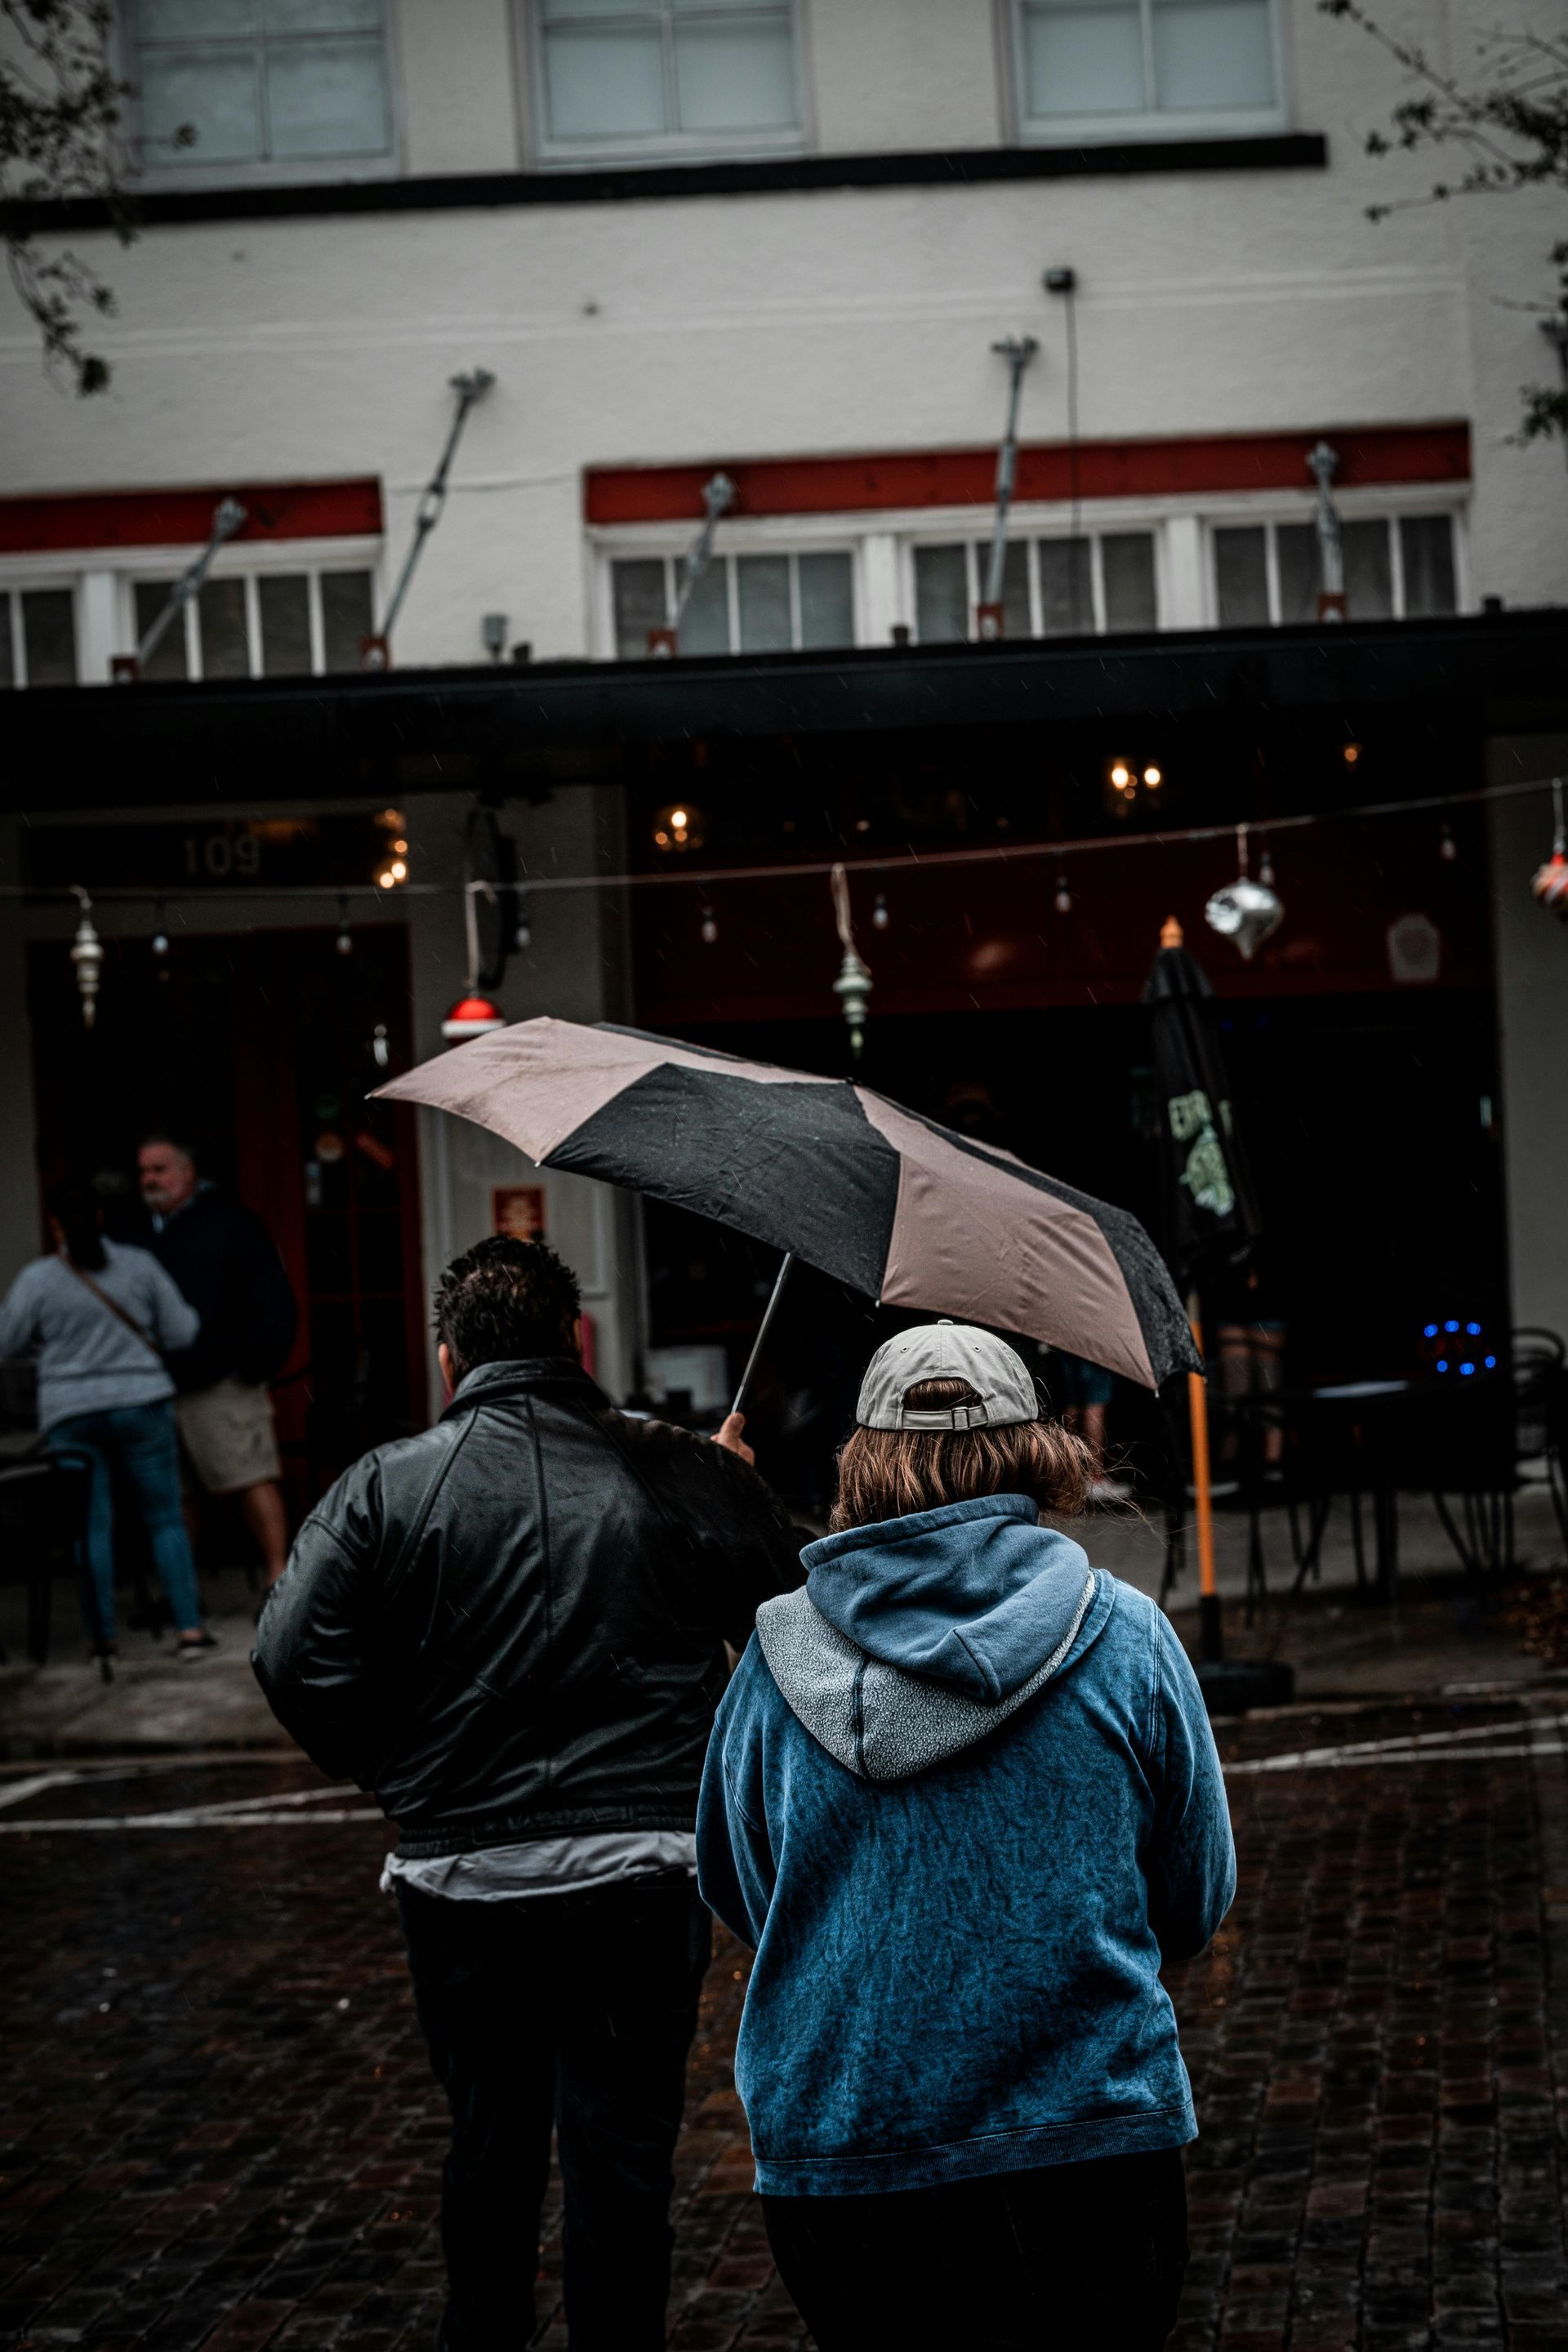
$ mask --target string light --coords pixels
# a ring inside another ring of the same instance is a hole
[[[700,926],[700,936],[706,945],[715,944],[719,935],[719,929],[713,909],[710,905],[704,904],[701,914]]]
[[[885,896],[879,893],[875,900],[871,918],[873,928],[879,931],[884,931],[889,928],[889,916]]]
[[[348,904],[346,895],[340,894],[338,900],[340,927],[335,942],[336,952],[342,957],[349,957],[353,951],[353,942],[348,926]]]
[[[161,963],[164,963],[169,956],[171,945],[165,924],[164,901],[161,897],[154,903],[154,930],[151,941],[151,954]]]
[[[1441,826],[1438,848],[1438,856],[1442,861],[1451,863],[1458,858],[1458,850],[1450,827],[1447,823]]]
[[[1055,911],[1060,915],[1068,915],[1071,910],[1073,903],[1066,873],[1058,873],[1054,900]]]

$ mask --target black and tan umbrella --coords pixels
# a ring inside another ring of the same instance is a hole
[[[1162,1259],[1138,1220],[851,1083],[810,1076],[613,1025],[586,1026],[542,1016],[511,1025],[447,1051],[378,1090],[384,1097],[447,1109],[507,1139],[538,1163],[636,1190],[743,1232],[890,1306],[919,1308],[1020,1333],[1082,1356],[1150,1388],[1198,1361],[1184,1311]]]

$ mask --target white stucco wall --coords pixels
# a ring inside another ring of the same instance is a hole
[[[499,610],[542,657],[591,649],[580,480],[586,465],[987,444],[999,430],[1004,380],[992,339],[1025,328],[1044,346],[1024,392],[1025,436],[1059,440],[1068,429],[1063,314],[1039,287],[1044,267],[1067,262],[1079,272],[1080,431],[1091,439],[1470,419],[1476,461],[1469,590],[1529,604],[1568,595],[1568,475],[1558,449],[1511,446],[1519,386],[1552,364],[1533,315],[1504,306],[1549,293],[1547,198],[1419,207],[1373,225],[1367,204],[1428,184],[1427,163],[1368,159],[1361,144],[1405,85],[1367,37],[1302,0],[1281,0],[1289,122],[1330,137],[1330,170],[1184,174],[234,223],[150,230],[131,251],[79,239],[115,283],[121,316],[96,337],[116,365],[109,394],[79,403],[41,380],[35,338],[7,293],[0,300],[0,492],[375,474],[386,486],[388,580],[450,416],[449,374],[482,362],[499,381],[473,418],[398,638],[402,664],[477,659],[481,614]],[[990,0],[813,0],[804,21],[814,145],[825,152],[996,144],[1005,134],[1005,79]],[[509,170],[527,161],[526,45],[504,0],[401,0],[396,27],[405,162],[414,173]],[[1454,47],[1447,0],[1428,0],[1399,21]],[[1456,24],[1480,26],[1479,0],[1451,0]]]

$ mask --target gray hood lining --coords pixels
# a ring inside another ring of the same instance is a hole
[[[1065,1664],[1097,1592],[1097,1573],[1089,1570],[1067,1633],[1049,1656],[1018,1688],[1000,1702],[987,1703],[875,1660],[836,1629],[812,1602],[804,1588],[766,1602],[757,1612],[756,1629],[762,1654],[782,1695],[807,1732],[839,1763],[868,1780],[889,1782],[914,1776],[974,1745],[1034,1697]]]

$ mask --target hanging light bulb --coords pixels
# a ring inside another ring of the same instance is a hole
[[[81,1003],[84,1026],[89,1029],[95,1025],[97,999],[103,960],[103,948],[90,917],[91,901],[87,890],[74,884],[71,887],[80,907],[80,917],[70,953]]]
[[[1273,891],[1276,878],[1270,854],[1266,843],[1261,852],[1258,879],[1260,887]]]
[[[374,1025],[372,1042],[372,1055],[376,1067],[384,1070],[390,1066],[390,1053],[387,1028],[385,1023],[379,1023]]]
[[[835,924],[843,950],[839,973],[832,987],[838,998],[848,1030],[851,1058],[858,1063],[863,1052],[872,975],[855,946],[847,871],[842,864],[834,864],[830,875],[830,888],[834,906]]]
[[[710,906],[703,904],[700,920],[700,936],[704,944],[710,945],[715,943],[719,935],[719,929],[714,912]]]
[[[1072,909],[1072,899],[1067,876],[1064,872],[1058,874],[1054,899],[1054,907],[1057,913],[1067,916]]]
[[[517,894],[513,941],[514,950],[525,951],[531,947],[531,926],[526,893],[521,890]]]
[[[885,896],[879,894],[875,899],[871,920],[874,928],[879,931],[885,931],[889,926],[889,917]]]
[[[1458,850],[1449,825],[1446,822],[1441,827],[1438,849],[1438,856],[1442,861],[1451,863],[1458,860]]]
[[[1239,873],[1236,880],[1213,895],[1205,906],[1205,919],[1213,930],[1234,940],[1245,961],[1249,961],[1258,946],[1278,928],[1285,914],[1282,903],[1268,882],[1249,877],[1247,827],[1244,824],[1237,828]]]
[[[1536,872],[1532,879],[1532,893],[1542,906],[1568,922],[1568,831],[1565,827],[1562,778],[1552,779],[1554,821],[1554,833],[1552,856]]]
[[[165,927],[164,900],[161,898],[155,901],[154,915],[154,929],[150,944],[152,956],[161,963],[165,963],[170,952],[171,942]]]
[[[336,937],[335,945],[336,951],[340,956],[348,957],[353,953],[353,942],[348,926],[348,905],[346,896],[340,895],[338,901],[340,919],[340,928]]]

